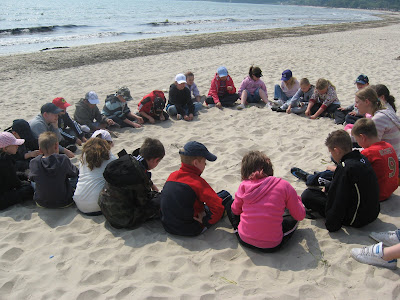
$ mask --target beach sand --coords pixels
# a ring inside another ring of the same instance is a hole
[[[226,217],[203,234],[193,239],[166,234],[159,221],[151,221],[134,230],[115,230],[107,224],[103,216],[89,217],[80,214],[75,207],[60,210],[40,209],[30,202],[15,206],[0,213],[0,299],[7,299],[200,299],[400,299],[400,272],[361,264],[350,258],[350,248],[372,244],[368,234],[372,231],[393,230],[400,226],[399,189],[389,200],[381,204],[381,213],[375,222],[360,229],[347,227],[330,234],[325,228],[323,219],[304,219],[291,240],[281,251],[271,254],[262,254],[240,246]],[[194,36],[82,47],[0,57],[1,96],[0,126],[3,130],[17,118],[31,119],[39,112],[41,105],[60,95],[73,105],[91,89],[97,92],[103,106],[105,97],[122,85],[130,87],[134,100],[128,104],[133,111],[142,97],[154,89],[168,89],[176,74],[191,69],[195,74],[195,80],[202,94],[206,92],[218,66],[226,65],[238,89],[251,64],[260,65],[271,99],[274,87],[284,69],[290,68],[298,79],[306,76],[313,84],[320,77],[328,79],[335,85],[343,107],[353,103],[355,90],[354,80],[361,73],[368,74],[371,84],[380,83],[386,84],[394,96],[399,98],[400,56],[400,23],[392,20],[396,24],[384,23],[384,27],[343,25],[319,26],[327,29],[307,35],[308,29],[286,29],[285,34],[249,39],[243,32],[241,41],[238,33]],[[205,108],[193,122],[172,120],[163,124],[147,125],[141,129],[119,129],[113,150],[115,154],[124,148],[129,152],[140,146],[146,137],[159,138],[166,148],[166,156],[152,173],[155,184],[161,188],[170,173],[180,167],[178,151],[188,140],[196,140],[205,144],[218,158],[216,162],[208,163],[203,176],[216,191],[224,189],[234,194],[240,182],[240,163],[243,155],[250,150],[261,150],[270,157],[274,165],[275,175],[289,181],[300,195],[306,186],[290,174],[290,167],[297,166],[309,171],[324,170],[331,157],[324,144],[327,134],[344,126],[334,124],[332,119],[309,120],[302,116],[274,112],[269,109],[253,106],[245,110]],[[72,115],[74,110],[72,105],[67,111]],[[78,154],[72,161],[78,165]],[[344,27],[334,31],[335,26]]]

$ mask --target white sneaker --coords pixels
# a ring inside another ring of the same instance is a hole
[[[245,108],[245,105],[243,104],[239,104],[237,107],[238,110],[241,110]]]
[[[181,120],[182,118],[183,117],[179,114],[176,115],[177,120]]]
[[[371,232],[371,234],[369,236],[373,239],[378,242],[382,242],[385,246],[392,246],[396,245],[400,242],[398,234],[399,230],[395,230],[397,231],[378,232]]]
[[[386,261],[382,259],[383,253],[383,246],[381,241],[380,243],[366,247],[360,248],[353,248],[351,251],[351,256],[358,262],[387,268],[392,269],[397,269],[397,259],[395,259],[390,261]]]

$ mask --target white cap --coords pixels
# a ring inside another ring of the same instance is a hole
[[[109,142],[113,142],[112,138],[110,134],[107,130],[101,129],[100,130],[96,130],[92,135],[91,137],[93,138],[98,137],[103,139]]]
[[[178,84],[185,83],[186,83],[186,77],[185,75],[180,73],[181,74],[177,74],[175,78],[175,80]]]
[[[85,98],[86,99],[91,103],[89,104],[99,104],[99,99],[97,95],[94,91],[89,91],[91,92],[86,93]]]

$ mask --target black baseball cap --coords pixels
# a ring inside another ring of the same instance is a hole
[[[45,113],[45,112],[49,113],[58,114],[63,111],[62,109],[58,108],[55,104],[51,103],[45,103],[41,108],[41,114]]]
[[[206,158],[206,160],[211,161],[215,161],[218,157],[209,152],[207,148],[201,143],[195,141],[191,141],[187,143],[186,143],[184,147],[184,151],[179,151],[179,155],[180,154],[187,156],[198,156]]]

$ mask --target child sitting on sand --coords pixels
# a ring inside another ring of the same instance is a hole
[[[35,190],[34,199],[38,206],[48,208],[62,208],[67,207],[74,203],[72,198],[74,189],[79,171],[70,161],[66,155],[59,154],[58,141],[57,136],[51,132],[45,132],[39,135],[39,148],[43,155],[40,155],[30,161],[30,171],[29,178],[35,182]]]
[[[321,78],[317,80],[314,92],[309,101],[305,114],[307,116],[311,119],[315,119],[321,116],[326,116],[334,118],[334,114],[338,107],[340,107],[340,102],[337,96],[336,91],[336,87],[329,81],[325,79]]]
[[[191,93],[192,101],[197,108],[195,109],[200,110],[203,108],[202,102],[202,96],[200,96],[200,93],[196,84],[194,81],[194,76],[193,72],[189,71],[184,74],[186,77],[186,87],[188,87]],[[204,99],[206,97],[204,96],[203,96]]]
[[[80,162],[79,177],[76,189],[73,198],[79,210],[86,215],[101,215],[101,210],[98,204],[99,195],[105,184],[103,173],[107,165],[116,158],[111,152],[110,150],[113,145],[112,139],[108,131],[104,130],[96,130],[91,137],[83,146]]]
[[[131,97],[130,90],[126,87],[120,87],[115,94],[111,94],[106,97],[105,104],[103,108],[102,112],[107,118],[111,119],[121,127],[127,127],[140,128],[144,122],[141,117],[131,113],[130,109],[126,103],[134,98]]]
[[[61,136],[62,134],[63,139],[67,141],[67,143],[72,145],[77,144],[80,146],[86,141],[86,139],[80,125],[75,121],[74,122],[66,111],[70,105],[65,99],[61,97],[56,97],[58,98],[53,99],[52,103],[62,110],[59,114],[58,122],[58,126]]]
[[[227,106],[232,106],[240,96],[236,93],[236,89],[233,81],[231,77],[228,73],[228,70],[223,65],[217,69],[217,72],[211,82],[211,86],[208,95],[206,99],[206,104],[210,107],[215,106],[219,108]]]
[[[143,99],[139,102],[138,107],[139,114],[145,122],[148,121],[152,124],[154,124],[156,120],[164,121],[169,119],[169,115],[164,110],[166,104],[166,100],[165,96],[163,92],[158,90],[155,90],[143,97]]]
[[[29,168],[29,164],[30,160],[40,154],[37,137],[35,138],[28,122],[22,119],[17,119],[13,121],[12,126],[4,130],[12,133],[16,139],[23,139],[26,141],[18,147],[16,154],[10,155],[15,163],[15,167],[17,171],[23,172]]]
[[[274,100],[281,105],[282,105],[290,100],[296,93],[300,87],[298,80],[294,77],[293,78],[292,71],[288,69],[282,72],[281,82],[280,84],[276,84],[274,90]]]
[[[20,179],[15,168],[14,163],[10,156],[16,154],[19,146],[24,143],[24,139],[16,139],[12,133],[8,132],[1,132],[0,135],[0,210],[4,209],[15,204],[31,199],[33,195],[33,189],[29,182]]]
[[[366,118],[358,119],[352,129],[352,135],[360,146],[365,149],[360,153],[367,157],[373,168],[377,177],[379,186],[379,201],[384,201],[396,190],[398,186],[399,168],[397,155],[392,145],[384,141],[379,141],[377,130],[374,121]]]
[[[170,116],[176,116],[178,120],[183,119],[187,121],[192,121],[196,112],[195,106],[192,101],[189,88],[186,87],[186,78],[184,74],[177,74],[175,78],[175,82],[170,85],[169,94],[169,98],[167,107],[167,111]]]
[[[90,91],[85,94],[85,97],[80,99],[76,106],[74,115],[74,119],[81,125],[85,125],[90,128],[90,132],[93,132],[99,129],[104,129],[108,127],[117,124],[113,120],[108,118],[101,114],[97,106],[100,102],[98,96],[94,91]]]
[[[107,220],[114,228],[133,228],[140,225],[146,221],[159,216],[160,205],[158,198],[158,188],[152,183],[150,170],[155,168],[165,155],[165,150],[163,145],[158,139],[146,138],[142,146],[131,155],[126,154],[111,162],[107,165],[103,174],[106,182],[100,194],[98,202],[100,209]]]
[[[264,154],[258,151],[251,151],[244,156],[242,160],[241,173],[242,181],[235,195],[235,199],[231,203],[227,203],[225,206],[229,218],[236,233],[237,238],[242,245],[265,252],[273,252],[280,249],[291,237],[296,229],[299,221],[303,220],[305,216],[305,208],[295,190],[287,181],[273,176],[273,167],[269,158]],[[290,213],[285,210],[288,209]]]
[[[348,133],[343,130],[336,130],[327,137],[325,143],[334,161],[338,163],[331,183],[325,187],[325,192],[318,189],[306,189],[301,196],[304,204],[307,208],[317,212],[327,219],[325,223],[327,229],[331,232],[339,230],[344,225],[356,227],[361,227],[370,223],[376,219],[380,211],[379,198],[379,188],[377,178],[371,165],[365,157],[356,150],[352,151],[352,142]]]
[[[238,93],[241,98],[241,104],[237,106],[237,109],[244,109],[247,103],[257,103],[261,101],[267,104],[268,102],[268,95],[266,86],[264,82],[260,79],[263,75],[261,69],[258,67],[251,66],[249,70],[249,75],[243,80],[239,89]]]
[[[279,112],[285,112],[289,114],[292,112],[296,114],[300,114],[304,113],[308,105],[310,99],[314,92],[315,86],[310,84],[308,78],[302,78],[300,81],[300,88],[292,98],[280,107],[273,107],[272,110]]]
[[[224,209],[223,202],[231,199],[230,193],[222,191],[217,194],[204,179],[200,177],[206,166],[206,160],[210,161],[214,161],[218,158],[207,150],[204,145],[196,141],[192,141],[185,144],[184,148],[178,152],[181,157],[181,168],[177,171],[173,172],[168,178],[161,193],[161,221],[166,231],[172,234],[187,236],[195,236],[200,234],[212,225],[218,222],[223,215]]]

